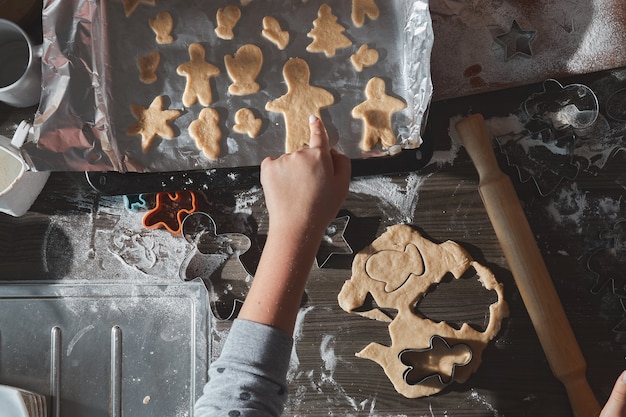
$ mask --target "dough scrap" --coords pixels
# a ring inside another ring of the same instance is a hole
[[[135,104],[131,104],[131,111],[137,121],[127,129],[126,134],[134,136],[139,134],[142,138],[142,150],[144,153],[149,150],[156,136],[166,139],[171,139],[175,136],[172,127],[167,123],[181,116],[181,112],[177,110],[163,110],[163,96],[157,96],[147,109]]]
[[[385,94],[385,82],[381,78],[373,77],[367,84],[365,89],[367,100],[354,107],[352,111],[352,117],[356,119],[360,118],[364,122],[362,139],[359,146],[363,151],[371,151],[380,141],[384,148],[388,148],[396,144],[396,139],[391,126],[391,118],[392,114],[402,110],[407,107],[405,102]]]
[[[153,83],[157,80],[156,71],[158,67],[160,60],[160,55],[158,51],[151,51],[148,55],[142,56],[137,57],[137,65],[139,72],[139,78],[141,82],[145,84],[149,84]]]
[[[283,113],[286,127],[285,152],[290,153],[297,151],[307,144],[310,137],[309,116],[314,115],[321,119],[320,110],[330,106],[334,103],[334,98],[331,93],[320,87],[314,87],[309,84],[310,70],[305,60],[300,58],[292,58],[286,62],[283,68],[283,74],[288,90],[286,94],[266,104],[265,109],[272,112]]]
[[[239,20],[241,16],[241,10],[236,6],[230,5],[223,8],[218,9],[216,16],[217,26],[215,32],[219,38],[226,40],[232,40],[234,37],[233,29]]]
[[[284,50],[287,45],[288,45],[290,37],[289,33],[281,28],[279,23],[274,17],[270,16],[266,16],[263,20],[263,26],[262,35],[267,39],[275,44],[280,50]]]
[[[306,36],[314,40],[306,47],[306,51],[315,53],[320,52],[324,52],[327,58],[335,55],[337,49],[347,48],[353,44],[343,33],[345,29],[341,24],[337,23],[337,17],[333,15],[330,5],[323,3],[318,10],[318,18],[313,22],[314,28]]]
[[[261,69],[263,62],[263,55],[261,49],[255,45],[251,44],[246,44],[239,48],[233,56],[227,54],[224,58],[226,69],[230,78],[234,82],[230,85],[228,90],[230,94],[240,96],[252,94],[258,92],[260,88],[259,84],[255,81]]]
[[[134,11],[140,3],[143,4],[154,6],[156,0],[121,0],[123,4],[126,17],[129,17]]]
[[[373,65],[378,61],[379,57],[378,50],[369,48],[367,44],[362,44],[359,48],[356,53],[351,56],[350,59],[352,64],[357,71],[360,72],[366,67],[369,67]]]
[[[205,108],[200,111],[198,119],[191,122],[188,128],[188,130],[191,136],[195,141],[197,146],[209,160],[214,160],[218,158],[220,154],[220,142],[222,135],[218,124],[219,122],[219,116],[216,110],[212,108]]]
[[[374,0],[352,0],[352,13],[351,17],[353,22],[356,27],[362,27],[365,21],[365,16],[367,16],[372,20],[376,20],[379,16],[379,9]]]
[[[235,117],[235,121],[237,123],[233,126],[233,130],[238,133],[247,134],[250,138],[254,138],[258,135],[260,130],[262,126],[262,120],[256,118],[251,110],[247,108],[242,108],[236,112]]]
[[[165,11],[162,11],[157,14],[156,18],[153,19],[149,19],[149,24],[155,34],[156,38],[156,42],[159,44],[169,44],[173,42],[173,37],[171,36],[171,32],[173,28],[173,20],[171,14]]]
[[[508,307],[504,299],[503,285],[498,282],[491,271],[477,262],[457,243],[450,241],[437,244],[423,237],[418,231],[407,225],[396,225],[390,227],[370,245],[359,252],[354,258],[351,279],[345,282],[338,296],[338,303],[343,310],[369,318],[389,322],[391,345],[386,346],[373,342],[354,355],[374,361],[380,365],[398,392],[408,398],[415,398],[436,394],[453,381],[463,383],[478,369],[484,348],[499,332],[502,319],[508,316]],[[470,278],[472,270],[486,290],[495,292],[498,300],[489,306],[489,321],[484,331],[475,330],[470,324],[464,322],[458,330],[444,322],[434,322],[415,312],[416,305],[433,285],[440,284],[444,277],[451,274],[454,279]],[[419,351],[424,353],[430,350],[427,356],[433,361],[432,367],[442,378],[407,378],[409,372],[417,367],[428,370],[428,364],[416,364],[406,352]],[[401,264],[412,245],[419,251],[420,259],[415,260],[408,266]],[[439,337],[444,341],[456,343],[448,350],[435,348],[434,337]],[[369,296],[373,298],[375,307],[370,310],[363,309]],[[385,314],[384,309],[393,309],[398,312],[393,318]],[[465,344],[468,348],[456,348],[459,343]],[[472,359],[467,362],[469,348]]]
[[[177,67],[177,73],[187,78],[186,86],[183,95],[183,104],[187,107],[191,107],[197,100],[204,106],[209,106],[212,102],[212,95],[210,79],[220,73],[219,69],[215,66],[205,61],[205,51],[202,45],[198,43],[193,43],[189,45],[189,51],[190,61],[182,64]]]

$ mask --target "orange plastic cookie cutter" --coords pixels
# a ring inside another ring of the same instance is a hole
[[[144,215],[142,222],[144,227],[152,229],[163,227],[173,234],[180,234],[182,229],[182,222],[187,215],[197,211],[196,195],[191,191],[178,191],[173,193],[165,192],[156,194],[156,205]]]

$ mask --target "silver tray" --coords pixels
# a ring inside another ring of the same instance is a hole
[[[242,9],[242,16],[235,28],[235,38],[230,41],[221,40],[215,35],[216,11],[230,2],[205,0],[180,0],[158,1],[152,6],[141,3],[129,17],[125,16],[122,3],[118,1],[74,0],[47,1],[43,12],[44,40],[43,76],[44,90],[34,124],[36,142],[25,148],[33,166],[39,170],[67,170],[135,172],[165,172],[229,167],[258,166],[266,156],[276,157],[284,152],[284,121],[282,115],[265,111],[265,104],[285,94],[286,90],[281,68],[289,58],[300,57],[306,60],[311,70],[310,84],[331,91],[336,103],[321,113],[332,140],[339,149],[355,160],[387,154],[382,148],[365,154],[357,147],[361,137],[362,121],[351,117],[350,110],[365,99],[364,89],[368,80],[376,76],[385,79],[387,94],[405,99],[408,108],[392,117],[398,144],[406,148],[417,148],[423,143],[422,132],[432,92],[430,73],[430,52],[434,41],[427,0],[409,0],[377,1],[381,16],[357,29],[351,21],[351,1],[327,1],[353,44],[327,59],[324,54],[305,52],[311,40],[308,36],[322,1],[302,1],[256,0],[245,6],[233,2]],[[209,106],[219,111],[222,136],[220,158],[214,161],[204,158],[186,129],[203,107],[197,103],[188,109],[181,102],[186,79],[176,73],[176,66],[189,60],[187,48],[191,42],[200,42],[207,52],[206,60],[220,69],[220,75],[212,79],[213,103]],[[149,152],[141,152],[141,138],[127,135],[125,130],[136,121],[130,111],[131,102],[146,107],[157,95],[165,95],[168,108],[182,110],[184,114],[172,123],[177,136],[172,140],[156,140]],[[227,94],[230,81],[224,65],[224,55],[233,55],[246,42],[260,46],[264,56],[263,68],[257,79],[261,86],[260,92],[243,98]],[[254,139],[233,132],[234,114],[241,107],[250,107],[263,121],[262,133]],[[290,34],[290,43],[283,52],[261,36],[262,18],[268,15],[274,16]],[[161,11],[168,11],[174,19],[174,43],[159,46],[147,21]],[[159,51],[161,58],[156,82],[148,85],[139,82],[136,58],[154,50]],[[358,74],[348,59],[363,42],[379,50],[380,62]]]

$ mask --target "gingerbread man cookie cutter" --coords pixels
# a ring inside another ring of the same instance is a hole
[[[197,212],[185,218],[182,227],[182,234],[192,247],[187,253],[179,269],[179,275],[182,281],[190,281],[200,278],[207,288],[212,312],[217,319],[224,320],[230,320],[237,316],[248,290],[247,278],[251,272],[240,257],[251,248],[251,241],[246,235],[239,233],[217,233],[217,228],[215,222],[211,216],[203,212]]]

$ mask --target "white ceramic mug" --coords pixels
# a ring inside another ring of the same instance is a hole
[[[29,37],[17,24],[5,19],[0,19],[0,101],[15,107],[28,107],[36,104],[40,101],[41,93],[41,65],[42,45],[34,45]]]
[[[0,135],[0,212],[17,217],[21,216],[27,212],[43,188],[50,174],[48,171],[30,171],[19,150],[27,137],[30,126],[23,121],[12,140]]]

